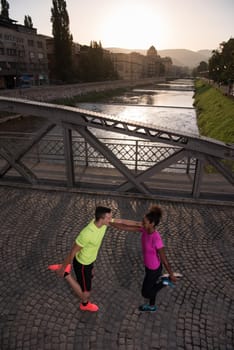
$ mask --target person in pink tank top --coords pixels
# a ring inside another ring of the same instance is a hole
[[[156,228],[160,221],[162,216],[162,209],[156,205],[151,207],[147,213],[144,216],[142,223],[121,219],[114,219],[113,226],[128,231],[139,231],[142,233],[141,240],[143,257],[145,269],[145,274],[141,291],[143,298],[148,299],[148,303],[144,304],[139,307],[139,311],[148,311],[153,312],[157,310],[155,303],[157,293],[165,286],[165,280],[161,279],[163,265],[169,274],[169,279],[166,284],[175,283],[176,279],[170,266],[166,256],[163,241],[159,233]]]

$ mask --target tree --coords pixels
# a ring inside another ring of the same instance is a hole
[[[72,64],[72,35],[70,34],[69,23],[69,17],[66,6],[66,1],[62,0],[53,0],[53,8],[51,8],[51,12],[52,32],[54,39],[54,67],[52,67],[53,73],[56,78],[64,82],[68,82],[72,80],[73,71]]]
[[[7,18],[9,18],[9,4],[7,0],[1,0],[1,16]]]
[[[80,80],[85,81],[97,81],[106,80],[117,79],[118,75],[115,71],[113,63],[111,60],[110,53],[107,51],[103,50],[101,42],[97,43],[96,41],[91,41],[89,47],[87,46],[81,48],[81,52],[79,64],[79,69],[78,76]]]
[[[219,82],[228,83],[229,80],[233,80],[234,78],[234,38],[230,38],[227,42],[222,42],[220,45],[219,49],[213,51],[211,57],[209,61],[209,77],[215,81],[215,82]]]
[[[208,68],[208,63],[205,61],[201,61],[199,64],[198,68],[197,66],[197,70],[200,74],[200,72],[207,72]]]
[[[24,18],[24,23],[25,27],[29,28],[33,28],[32,18],[30,16],[26,16],[26,14]]]

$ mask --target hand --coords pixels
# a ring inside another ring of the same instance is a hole
[[[176,283],[177,280],[175,276],[173,275],[175,274],[170,274],[169,277],[171,281],[171,282]]]
[[[65,270],[65,266],[62,265],[61,268],[56,271],[57,275],[60,277],[64,277]]]

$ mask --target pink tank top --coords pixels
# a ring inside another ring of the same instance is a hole
[[[157,231],[153,232],[152,234],[148,234],[146,230],[143,228],[141,228],[142,235],[141,238],[143,257],[144,261],[144,265],[148,268],[153,270],[158,269],[161,263],[160,258],[158,252],[158,250],[164,247],[164,245],[159,232]]]

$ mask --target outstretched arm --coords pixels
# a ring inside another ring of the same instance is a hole
[[[121,230],[130,231],[130,232],[139,231],[142,226],[142,223],[140,222],[130,220],[122,219],[112,219],[112,223],[111,221],[110,225]]]

